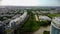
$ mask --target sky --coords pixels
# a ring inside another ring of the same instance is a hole
[[[0,6],[60,6],[60,0],[0,0]]]

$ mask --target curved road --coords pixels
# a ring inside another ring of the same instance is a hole
[[[50,26],[46,26],[48,27],[41,27],[36,31],[32,34],[43,34],[44,31],[50,31]]]

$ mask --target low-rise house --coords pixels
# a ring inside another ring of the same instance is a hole
[[[50,20],[52,19],[47,16],[39,16],[40,21],[46,21],[44,20],[50,21],[52,21]]]
[[[36,14],[36,12],[34,11],[31,12],[34,14]]]
[[[21,14],[18,14],[14,16],[11,18],[14,19],[21,16]]]
[[[41,13],[48,14],[50,12],[48,11],[40,11]]]

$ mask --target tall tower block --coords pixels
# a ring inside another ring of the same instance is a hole
[[[52,19],[51,26],[51,30],[50,34],[60,34],[60,17],[56,17]]]

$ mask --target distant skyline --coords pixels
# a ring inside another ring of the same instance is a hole
[[[60,6],[60,0],[1,0],[0,2],[0,6]]]

